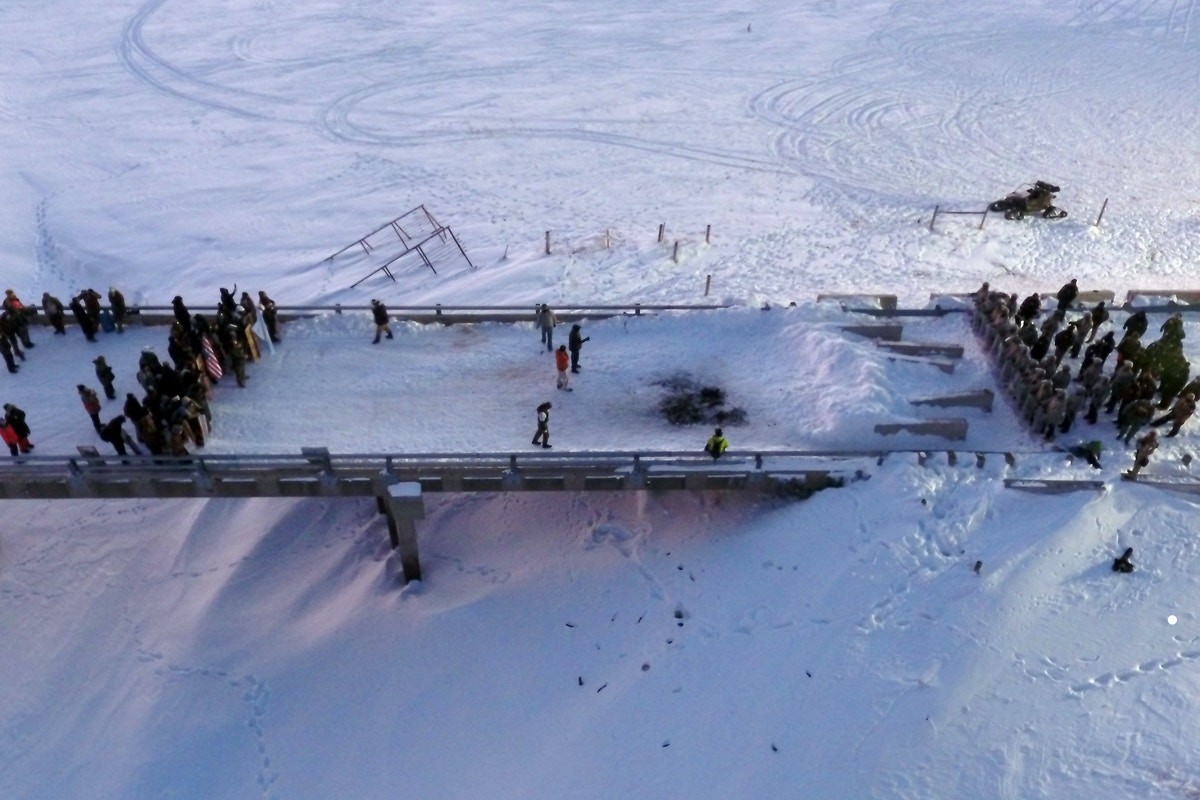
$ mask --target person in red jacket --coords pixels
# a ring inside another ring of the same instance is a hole
[[[569,385],[569,377],[570,357],[568,353],[566,345],[560,345],[555,352],[555,360],[557,371],[557,381],[556,385],[559,390],[574,391]]]
[[[18,437],[10,422],[5,418],[0,418],[0,439],[8,446],[11,455],[15,457],[19,454],[18,443]]]
[[[97,394],[94,390],[80,383],[77,387],[81,400],[86,411],[89,415],[98,434],[102,432],[102,424],[99,415],[101,408],[101,403]]]

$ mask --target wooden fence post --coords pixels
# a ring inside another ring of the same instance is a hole
[[[929,229],[932,233],[940,207],[941,206],[936,205],[930,222]]]
[[[1094,224],[1095,227],[1098,227],[1105,212],[1108,200],[1107,196],[1103,202],[1102,207]]]
[[[665,223],[660,223],[658,231],[658,242],[662,243],[664,239],[665,229]]]
[[[708,274],[706,278],[704,293],[705,297],[709,296],[709,292],[711,283],[712,275]]]
[[[706,225],[705,244],[711,244],[711,224]]]
[[[678,263],[679,240],[675,240],[673,249],[673,253],[672,258],[673,262]]]
[[[551,252],[551,243],[550,239],[551,233],[548,229],[545,233],[545,254],[550,256]]]

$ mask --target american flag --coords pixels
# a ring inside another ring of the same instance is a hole
[[[203,334],[201,338],[201,343],[204,360],[205,369],[210,378],[215,382],[220,380],[223,375],[223,370],[221,365],[215,354],[211,340],[207,334]]]

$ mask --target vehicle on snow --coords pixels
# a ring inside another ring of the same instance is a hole
[[[1053,204],[1060,187],[1039,180],[1031,184],[1027,184],[1008,194],[1005,198],[992,202],[988,207],[989,211],[1002,212],[1007,220],[1021,220],[1027,215],[1038,214],[1047,219],[1060,219],[1067,216],[1067,212]]]

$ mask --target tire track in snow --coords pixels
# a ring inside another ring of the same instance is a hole
[[[170,0],[150,0],[125,23],[116,49],[119,60],[123,67],[143,83],[160,92],[202,107],[223,111],[251,119],[272,120],[277,117],[257,110],[256,106],[268,106],[278,111],[284,110],[291,101],[269,95],[210,82],[172,64],[157,54],[145,41],[144,29],[150,18]]]

